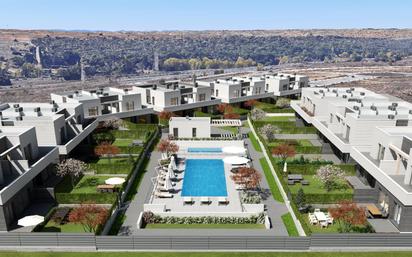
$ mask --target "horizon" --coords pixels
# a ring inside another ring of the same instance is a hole
[[[127,0],[114,1],[104,0],[100,1],[96,0],[85,1],[75,0],[68,2],[54,2],[50,0],[40,0],[36,2],[26,1],[15,2],[7,0],[2,3],[3,14],[0,23],[0,29],[25,30],[72,31],[143,32],[168,31],[200,31],[233,30],[300,30],[323,29],[412,29],[412,20],[409,12],[412,8],[412,3],[396,0],[390,2],[369,0],[361,1],[350,0],[330,3],[324,0],[318,0],[309,2],[299,1],[285,3],[266,0],[261,0],[257,2],[229,0],[225,1],[211,0],[206,3],[177,0],[170,2],[163,0],[156,0],[149,2],[134,2]]]

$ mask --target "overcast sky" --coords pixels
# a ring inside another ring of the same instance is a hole
[[[406,0],[308,0],[304,1],[282,0],[191,0],[68,0],[0,0],[0,28],[15,29],[54,29],[77,30],[132,30],[139,31],[162,30],[198,30],[221,29],[267,29],[350,28],[412,28],[412,1]]]

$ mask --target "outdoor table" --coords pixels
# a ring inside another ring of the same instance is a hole
[[[115,186],[113,185],[98,185],[97,187],[97,191],[102,192],[114,192],[115,190]]]
[[[326,221],[327,219],[327,218],[324,212],[314,212],[314,214],[316,218],[319,222]]]
[[[373,204],[368,204],[366,207],[369,213],[373,216],[382,216],[382,212]]]

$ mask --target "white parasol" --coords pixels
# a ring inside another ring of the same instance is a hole
[[[228,156],[230,157],[226,157],[223,159],[224,163],[235,165],[239,165],[248,163],[249,161],[249,159],[243,157],[235,156]]]
[[[222,148],[222,152],[226,153],[235,154],[244,154],[246,153],[246,149],[242,147],[230,146],[226,147],[224,147]]]
[[[109,185],[120,185],[124,183],[125,181],[125,179],[123,178],[117,177],[114,177],[110,178],[106,180],[105,181],[106,184]]]
[[[41,223],[45,220],[43,216],[37,215],[29,215],[31,216],[26,216],[18,220],[18,225],[20,226],[27,227],[31,226],[35,226]]]

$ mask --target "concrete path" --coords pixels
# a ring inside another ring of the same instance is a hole
[[[275,200],[271,194],[269,185],[263,172],[263,170],[260,164],[260,159],[264,157],[262,153],[256,151],[251,143],[250,139],[246,139],[247,148],[250,156],[252,160],[252,164],[255,169],[261,172],[262,178],[261,185],[263,202],[267,209],[267,213],[270,218],[272,223],[272,227],[271,231],[273,231],[272,235],[287,236],[288,233],[285,227],[281,218],[282,215],[288,213],[288,210],[285,204],[279,202]],[[246,133],[250,132],[250,128],[241,127],[241,133]]]

